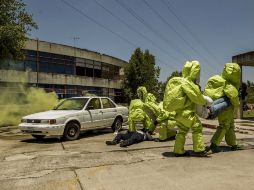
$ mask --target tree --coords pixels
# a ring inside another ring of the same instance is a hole
[[[160,89],[160,97],[159,95],[160,99],[161,100],[162,100],[164,96],[164,91],[165,93],[166,86],[169,80],[174,77],[181,77],[182,76],[182,72],[176,71],[175,71],[171,73],[171,76],[170,74],[165,82],[161,82],[159,83]]]
[[[254,102],[254,83],[248,80],[247,81],[247,97],[246,102],[249,104],[253,104]]]
[[[21,1],[23,0],[0,0],[0,56],[2,60],[13,58],[11,59],[19,59],[23,57],[22,55],[23,55],[21,50],[24,46],[26,39],[27,41],[27,36],[28,32],[32,30],[32,28],[38,29],[37,28],[37,24],[33,21],[32,16],[26,12],[25,7],[26,5]]]
[[[123,86],[124,94],[128,101],[132,99],[137,97],[136,95],[136,91],[139,86],[145,86],[147,89],[147,91],[152,93],[158,96],[158,79],[160,72],[160,68],[156,66],[155,62],[155,58],[151,53],[150,55],[149,50],[145,50],[145,52],[142,52],[140,48],[137,48],[132,55],[130,59],[128,64],[125,66],[124,70],[125,76],[124,74]]]

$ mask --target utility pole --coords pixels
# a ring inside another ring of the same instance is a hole
[[[73,36],[74,48],[73,46],[74,50],[74,74],[76,77],[76,41],[80,39],[78,36]],[[75,87],[76,93],[77,95],[77,87]]]
[[[73,49],[74,47],[74,73],[76,76],[76,41],[80,39],[78,36],[73,36],[73,40],[74,44]]]
[[[74,36],[73,38],[74,44],[74,59],[76,56],[76,41],[80,39],[78,36]]]
[[[36,50],[36,67],[37,75],[37,79],[36,84],[38,88],[39,84],[39,40],[40,39],[36,38],[37,45]]]

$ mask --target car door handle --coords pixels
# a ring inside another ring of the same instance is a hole
[[[117,110],[113,110],[113,112],[117,112]]]
[[[103,111],[99,111],[99,113],[103,114]]]

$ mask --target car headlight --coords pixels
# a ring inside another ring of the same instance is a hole
[[[48,120],[49,124],[55,124],[56,123],[56,119],[52,119]]]
[[[41,122],[39,123],[46,124],[55,124],[56,123],[56,119],[44,119],[46,120],[41,120]]]

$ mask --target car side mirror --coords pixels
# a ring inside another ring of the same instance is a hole
[[[89,105],[86,109],[86,110],[90,110],[94,109],[93,105]]]

